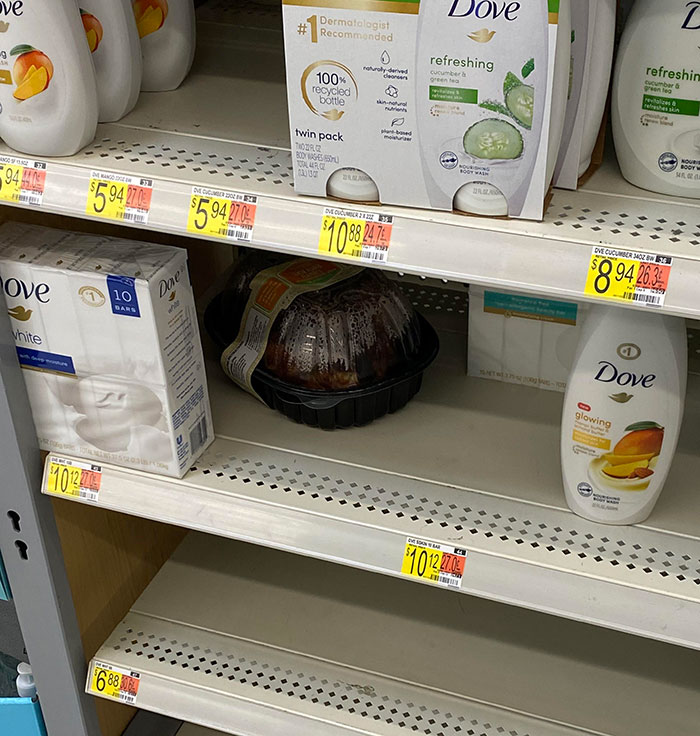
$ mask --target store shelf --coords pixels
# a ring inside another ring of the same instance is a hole
[[[261,10],[220,15],[215,5],[202,11],[197,61],[190,77],[177,92],[143,95],[135,111],[119,123],[100,126],[96,140],[73,158],[49,160],[43,210],[84,218],[90,173],[93,168],[154,180],[154,188],[148,230],[185,234],[193,185],[257,195],[258,209],[253,235],[256,246],[302,255],[317,255],[323,209],[330,201],[294,195],[282,47],[275,13]],[[681,201],[645,192],[623,182],[615,164],[609,161],[580,192],[556,191],[543,223],[470,217],[433,211],[391,207],[363,207],[395,216],[388,266],[391,270],[581,299],[592,246],[601,244],[674,256],[675,260],[664,312],[689,316],[700,315],[696,284],[700,274],[700,205],[694,200]]]
[[[700,705],[700,677],[694,652],[483,601],[465,599],[448,593],[324,563],[193,533],[163,568],[96,655],[94,661],[140,673],[137,706],[226,732],[258,736],[333,736],[337,734],[456,736],[581,736],[594,733],[624,736],[695,733]]]
[[[184,479],[176,480],[105,465],[97,503],[102,507],[399,577],[406,539],[411,536],[466,548],[469,553],[462,591],[480,596],[700,649],[700,499],[694,479],[700,475],[697,429],[700,421],[700,379],[691,375],[685,427],[666,489],[647,524],[633,527],[606,527],[577,518],[565,507],[559,465],[559,429],[562,395],[465,377],[466,307],[464,292],[409,286],[412,299],[441,331],[441,351],[437,363],[427,372],[422,392],[403,410],[366,427],[330,433],[292,424],[231,384],[214,361],[207,365],[217,440]]]

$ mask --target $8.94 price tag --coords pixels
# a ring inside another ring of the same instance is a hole
[[[192,233],[244,242],[251,242],[257,209],[257,197],[253,195],[248,195],[220,190],[214,190],[195,186],[192,190],[187,226],[187,230]]]
[[[96,217],[113,220],[141,224],[147,224],[149,215],[153,190],[153,181],[149,179],[142,179],[134,177],[106,172],[92,171],[88,189],[86,209],[86,214]]]
[[[52,456],[50,456],[47,463],[43,486],[48,494],[62,496],[71,496],[97,502],[102,476],[101,467],[90,463]]]
[[[39,207],[43,202],[47,165],[43,162],[4,156],[0,156],[0,200],[13,203],[27,204]]]
[[[668,286],[673,261],[671,257],[639,252],[626,251],[596,246],[591,254],[584,293],[589,296],[610,300],[655,307],[663,306]]]
[[[104,697],[115,699],[128,704],[135,704],[140,684],[140,675],[141,674],[95,661],[90,679],[90,691]]]
[[[467,550],[409,537],[406,541],[401,569],[401,573],[407,576],[430,581],[446,587],[455,588],[461,588],[466,562]]]
[[[381,215],[373,213],[354,211],[328,207],[324,211],[318,249],[318,254],[335,256],[354,260],[387,263],[389,248],[393,226],[393,217],[389,215]]]

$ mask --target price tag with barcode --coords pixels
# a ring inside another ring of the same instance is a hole
[[[7,156],[0,156],[0,200],[7,202],[23,204],[39,207],[43,203],[47,166],[45,162]]]
[[[449,588],[461,588],[467,557],[467,550],[437,543],[409,537],[406,541],[401,569],[401,573],[407,576],[430,581]]]
[[[186,230],[192,233],[248,243],[252,241],[257,209],[257,196],[222,190],[217,190],[194,186],[192,190]]]
[[[123,222],[144,225],[148,223],[153,189],[153,180],[108,172],[92,171],[89,183],[86,207],[86,214],[96,217]]]
[[[90,680],[90,692],[125,703],[132,705],[136,703],[140,682],[140,673],[135,672],[99,662],[94,662]]]
[[[324,255],[332,255],[358,261],[387,263],[393,225],[393,217],[389,215],[327,207],[324,211],[319,240],[318,253]]]
[[[50,456],[47,463],[44,481],[44,487],[47,493],[59,496],[69,496],[97,502],[102,478],[102,470],[100,466],[86,462],[65,458]]]
[[[627,251],[595,245],[592,251],[588,269],[584,293],[597,298],[642,306],[660,307],[664,304],[672,268],[673,261],[671,257],[641,252]]]

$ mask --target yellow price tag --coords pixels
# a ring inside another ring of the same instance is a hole
[[[401,573],[407,576],[438,583],[447,587],[461,587],[466,563],[467,553],[465,549],[456,548],[436,543],[409,537],[406,542],[402,563]]]
[[[93,177],[90,180],[85,214],[106,219],[123,220],[125,211],[127,206],[128,182],[120,181],[112,181]]]
[[[19,202],[22,189],[22,185],[24,174],[24,167],[20,165],[14,165],[5,163],[0,165],[0,200],[14,203]]]
[[[72,467],[62,463],[52,461],[49,466],[49,470],[47,480],[47,491],[52,494],[61,495],[79,496],[81,487],[82,469],[79,467]]]
[[[231,213],[231,201],[225,198],[193,194],[191,200],[188,218],[187,230],[195,234],[226,238],[229,232],[229,224]]]
[[[366,220],[352,217],[334,216],[326,214],[323,218],[320,235],[318,250],[319,254],[332,255],[355,260],[361,260],[367,224]]]
[[[90,691],[99,695],[131,704],[135,703],[140,683],[140,674],[98,662],[93,665],[90,686]]]
[[[590,260],[584,294],[600,298],[627,301],[632,301],[636,290],[640,264],[637,259],[596,254],[594,250]]]

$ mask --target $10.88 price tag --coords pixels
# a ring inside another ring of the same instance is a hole
[[[64,496],[71,496],[97,502],[102,476],[101,467],[85,462],[51,456],[48,463],[44,481],[46,492],[53,495]]]
[[[90,680],[90,691],[104,697],[112,698],[124,703],[135,704],[140,684],[140,674],[117,667],[99,662],[95,662]]]
[[[668,286],[673,261],[671,257],[639,252],[626,251],[596,246],[591,255],[584,294],[603,299],[657,307],[663,306]]]
[[[333,208],[325,208],[321,229],[318,250],[318,254],[333,255],[353,260],[387,263],[393,225],[393,216]]]
[[[467,555],[467,550],[409,537],[406,542],[401,570],[402,574],[412,577],[437,583],[442,586],[454,588],[461,588]]]
[[[42,206],[45,185],[47,165],[43,162],[4,156],[0,156],[0,200],[13,203],[27,204],[35,206]]]
[[[187,230],[195,234],[210,236],[251,243],[257,208],[257,197],[253,195],[248,195],[220,190],[213,190],[195,186],[192,190],[187,226]]]
[[[118,221],[129,222],[140,224],[147,224],[150,211],[153,188],[153,180],[145,179],[106,172],[92,171],[88,191],[86,210],[87,215]]]

